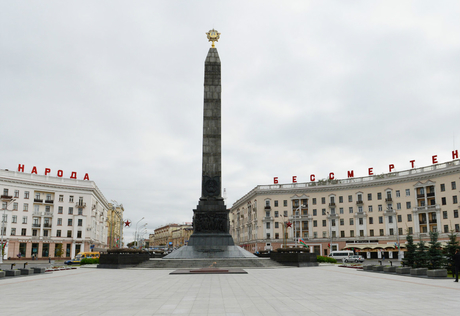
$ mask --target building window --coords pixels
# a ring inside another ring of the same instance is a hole
[[[343,226],[344,224],[344,219],[340,219],[340,225]]]
[[[353,207],[349,207],[349,213],[353,213]]]
[[[317,214],[317,210],[315,209],[313,209],[313,216],[316,216]]]
[[[350,218],[349,220],[349,224],[352,225],[354,224],[353,219],[354,218]]]
[[[410,222],[412,221],[412,214],[407,214],[407,221]]]
[[[362,206],[358,206],[358,213],[362,213],[363,211],[363,210]]]
[[[440,191],[443,192],[445,191],[445,184],[441,184],[440,187]]]
[[[15,190],[14,193],[14,198],[19,198],[19,190]]]
[[[325,227],[326,227],[326,220],[322,220],[322,226]]]
[[[395,229],[391,228],[389,230],[389,235],[394,235],[394,230]]]
[[[69,196],[69,202],[72,202],[70,203],[74,202],[74,196]]]
[[[27,229],[26,228],[22,228],[21,231],[21,236],[26,236]]]
[[[449,232],[448,225],[444,225],[444,233],[448,233]]]
[[[368,201],[371,201],[372,199],[372,193],[368,193],[367,196]]]
[[[342,239],[343,238],[345,237],[345,231],[340,231],[340,235]]]
[[[19,203],[15,202],[13,204],[13,210],[16,211],[18,210],[18,204]]]
[[[364,230],[360,230],[360,237],[364,237]]]
[[[411,227],[407,228],[409,229],[409,234],[413,234],[413,228]]]
[[[396,193],[396,197],[400,197],[400,190],[396,190],[395,193]]]
[[[278,207],[278,200],[275,200],[274,202],[274,206],[277,207]]]
[[[29,191],[24,191],[24,199],[29,199]]]
[[[348,202],[352,202],[352,195],[348,195]]]
[[[17,223],[17,215],[12,215],[12,223]]]
[[[448,212],[447,211],[443,211],[443,219],[448,219]]]
[[[288,217],[288,211],[284,211],[284,217]]]
[[[452,211],[454,212],[454,218],[458,218],[458,210],[457,210]]]
[[[383,211],[383,209],[382,205],[378,205],[378,211],[380,211],[378,212]]]
[[[324,231],[322,232],[323,238],[325,238],[327,237],[326,231]]]
[[[58,214],[63,214],[63,208],[64,207],[60,206],[58,208]]]
[[[384,236],[384,229],[379,229],[379,234],[380,236]]]
[[[61,230],[57,230],[56,233],[56,237],[61,237]]]
[[[374,230],[372,229],[370,229],[370,236],[374,236]]]
[[[383,222],[383,218],[384,217],[380,216],[377,218],[379,219],[379,223],[382,224]]]
[[[378,200],[382,200],[382,193],[380,192],[378,193],[377,194],[377,198]]]
[[[405,192],[406,196],[410,196],[410,189],[406,189]]]
[[[321,203],[324,204],[326,203],[326,198],[325,197],[321,197]]]
[[[354,230],[350,230],[350,237],[354,237]]]
[[[275,228],[279,228],[279,223],[277,222],[275,222]],[[82,226],[82,225],[78,225],[81,226]],[[80,224],[80,222],[78,223]],[[79,219],[79,221],[80,221],[80,220]]]
[[[266,233],[266,238],[269,239],[270,239],[270,233]]]
[[[326,209],[322,209],[322,215],[325,216],[326,214]]]
[[[279,212],[277,211],[274,212],[275,218],[278,218],[279,216]],[[81,215],[80,213],[79,215]]]
[[[458,202],[457,195],[454,195],[453,198],[453,204],[457,204]]]
[[[62,218],[58,218],[57,220],[57,224],[58,226],[62,226]]]
[[[397,203],[397,210],[401,210],[401,203]]]
[[[27,224],[27,216],[23,216],[22,220],[22,224]]]
[[[68,219],[68,226],[72,226],[72,219]],[[269,224],[269,223],[268,222],[268,224]]]
[[[369,217],[369,224],[373,224],[373,217]]]
[[[49,230],[44,230],[43,232],[43,236],[46,237],[48,237],[48,234]]]
[[[14,236],[16,235],[16,228],[11,228],[11,235]]]
[[[455,232],[459,232],[460,230],[460,225],[459,224],[455,224]]]
[[[313,232],[313,236],[314,238],[318,238],[318,233],[317,232]]]
[[[28,203],[24,203],[23,207],[24,211],[28,211]]]
[[[316,205],[316,198],[313,198],[312,200],[312,204],[315,205]]]
[[[82,231],[77,231],[77,238],[82,238]]]
[[[59,195],[59,202],[63,202],[64,196],[63,195]]]
[[[40,200],[40,193],[35,193],[35,199]]]
[[[68,212],[69,215],[72,215],[73,213],[73,207],[69,207]]]
[[[67,236],[68,238],[72,237],[72,231],[70,230],[67,231]]]
[[[340,214],[344,214],[344,209],[342,206],[340,209],[339,207],[339,212]]]
[[[313,227],[317,227],[317,220],[313,220]]]
[[[339,196],[339,203],[343,203],[343,196]]]
[[[388,221],[390,224],[393,223],[393,216],[389,216],[388,219]]]
[[[363,218],[359,218],[359,225],[363,225],[364,223],[363,222]]]
[[[266,225],[266,229],[270,229],[270,222],[267,222]]]
[[[283,200],[283,204],[286,208],[288,205],[287,200]]]
[[[451,183],[451,188],[452,190],[456,190],[456,182],[454,181],[452,182]]]
[[[407,202],[406,203],[406,209],[411,209],[411,202],[409,201]]]
[[[332,219],[331,222],[331,226],[335,227],[336,226],[336,222],[335,219]]]
[[[369,205],[368,208],[368,212],[373,212],[373,209],[372,205]]]
[[[398,222],[402,222],[402,215],[397,215]]]
[[[279,239],[279,233],[275,233],[275,239]]]

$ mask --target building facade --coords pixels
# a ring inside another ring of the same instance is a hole
[[[5,245],[4,258],[50,258],[54,259],[71,258],[81,251],[90,251],[90,249],[107,248],[107,212],[110,205],[99,189],[93,181],[62,178],[14,171],[0,170],[0,185],[2,205],[2,239]]]
[[[440,241],[447,240],[450,232],[460,232],[459,204],[460,188],[460,159],[404,171],[358,178],[286,184],[259,185],[233,204],[230,214],[231,233],[236,243],[251,252],[294,246],[301,238],[310,247],[310,251],[327,256],[331,250],[340,250],[346,247],[369,245],[390,245],[404,244],[406,233],[412,233],[416,242],[421,238],[428,240],[430,230],[439,232]],[[375,256],[368,252],[368,257]]]
[[[123,248],[123,230],[124,224],[123,220],[124,208],[122,204],[116,205],[109,203],[109,207],[107,213],[107,226],[108,236],[107,243],[109,248]]]

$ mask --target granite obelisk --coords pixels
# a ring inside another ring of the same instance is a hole
[[[229,233],[229,211],[226,207],[222,196],[221,153],[221,62],[214,44],[220,38],[220,33],[213,29],[206,33],[209,41],[212,41],[212,46],[209,50],[205,62],[204,88],[203,129],[201,195],[197,208],[193,210],[193,227],[194,231],[190,238],[187,246],[181,247],[164,258],[168,259],[189,259],[212,258],[252,258],[254,255],[235,245],[232,237]]]

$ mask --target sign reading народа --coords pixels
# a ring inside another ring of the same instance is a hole
[[[24,164],[19,164],[18,167],[18,172],[24,172],[25,167]],[[77,172],[73,171],[72,170],[70,177],[70,179],[77,179]],[[30,173],[33,174],[38,174],[36,165],[35,167],[34,165]],[[63,177],[64,173],[62,170],[58,170],[57,173],[57,177]],[[51,173],[51,169],[49,168],[45,168],[45,170],[44,175],[48,175]],[[90,180],[89,177],[88,173],[85,173],[83,180]]]

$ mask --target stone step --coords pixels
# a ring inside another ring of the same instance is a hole
[[[149,260],[141,263],[135,268],[165,269],[192,268],[208,268],[212,267],[217,268],[232,268],[236,267],[241,268],[258,268],[283,267],[283,265],[268,258],[252,258],[248,259],[246,258],[224,259],[162,259],[152,258]]]

